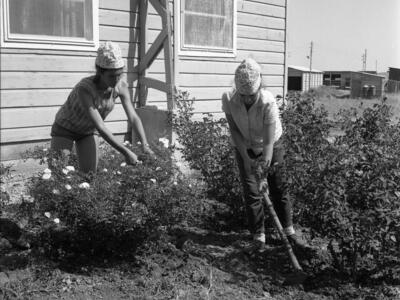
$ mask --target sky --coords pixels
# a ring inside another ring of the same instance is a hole
[[[292,65],[309,67],[310,62],[307,57],[310,53],[310,43],[313,42],[312,68],[320,70],[344,70],[357,71],[362,70],[363,64],[362,59],[365,49],[367,50],[366,70],[382,72],[387,71],[389,67],[400,68],[400,0],[287,0],[287,64]]]

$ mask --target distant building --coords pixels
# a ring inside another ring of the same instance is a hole
[[[349,71],[324,71],[323,80],[323,84],[326,86],[332,86],[339,89],[346,89],[350,90],[350,94],[351,98],[367,98],[378,97],[382,96],[385,76],[363,72]]]
[[[388,79],[385,85],[386,91],[386,92],[391,93],[399,93],[400,91],[400,69],[398,68],[396,68],[390,67],[388,73]]]
[[[323,85],[323,71],[318,70],[314,69],[310,69],[306,67],[296,66],[288,66],[288,91],[305,91],[310,88],[314,88]],[[311,81],[309,80],[311,76]]]
[[[391,80],[400,81],[400,70],[399,68],[395,68],[391,67],[389,69],[389,75],[388,79]]]

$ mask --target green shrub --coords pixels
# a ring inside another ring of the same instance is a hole
[[[281,113],[285,132],[284,139],[287,151],[285,167],[291,186],[291,192],[296,200],[294,209],[296,221],[301,224],[310,228],[314,234],[323,235],[329,242],[329,249],[333,257],[333,267],[354,281],[364,281],[378,278],[396,282],[400,280],[400,169],[399,153],[400,145],[400,125],[391,121],[390,108],[384,103],[364,110],[362,115],[357,115],[357,110],[341,111],[336,124],[328,119],[328,113],[324,108],[315,105],[315,93],[294,93],[289,95],[287,108]],[[200,171],[207,185],[209,195],[232,206],[235,198],[240,207],[240,188],[238,172],[229,139],[227,124],[224,119],[215,120],[209,115],[205,114],[202,120],[194,120],[193,105],[186,92],[179,94],[177,114],[174,123],[182,149],[183,156],[192,168]],[[341,124],[343,136],[332,136],[333,125]]]
[[[65,166],[65,159],[55,156],[48,151],[37,150],[29,157],[41,158],[43,162],[51,160],[51,172],[44,172],[42,177],[33,178],[30,187],[30,192],[34,199],[32,203],[22,203],[20,212],[30,217],[30,223],[40,234],[39,246],[43,247],[52,257],[61,258],[76,257],[77,255],[103,257],[132,255],[139,245],[161,227],[167,227],[184,222],[190,224],[200,220],[203,209],[201,187],[183,177],[176,168],[171,159],[171,150],[158,145],[153,147],[158,156],[157,161],[142,155],[140,147],[130,146],[135,153],[138,153],[144,163],[134,166],[125,165],[122,157],[106,144],[104,144],[97,174],[85,174],[77,171],[77,165]],[[76,158],[69,161],[76,165]]]
[[[400,123],[392,124],[390,117],[390,109],[384,103],[365,110],[362,115],[357,115],[356,110],[340,112],[340,120],[344,136],[332,137],[329,133],[330,125],[323,107],[315,107],[313,98],[310,94],[294,95],[283,115],[286,133],[287,157],[287,169],[292,180],[292,190],[297,199],[296,208],[296,216],[299,221],[330,240],[329,248],[334,258],[334,266],[340,271],[359,281],[374,278],[396,281],[400,280],[400,195],[400,163],[399,159],[400,135]]]
[[[178,137],[178,141],[181,145],[180,150],[184,159],[188,162],[190,167],[195,170],[199,170],[207,186],[208,197],[215,199],[229,205],[238,216],[242,216],[242,198],[241,187],[239,179],[239,174],[233,149],[230,139],[229,131],[227,122],[225,118],[216,119],[210,114],[203,114],[201,120],[196,120],[194,114],[193,100],[190,101],[188,92],[179,92],[176,103],[177,107],[175,116],[173,118],[173,126],[177,133]]]
[[[10,175],[12,165],[6,165],[2,163],[0,163],[0,182],[1,186],[0,197],[0,216],[5,206],[9,204],[10,200],[10,197],[6,190],[4,185],[11,174]]]

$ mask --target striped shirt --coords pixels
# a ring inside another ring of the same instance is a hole
[[[241,134],[247,147],[252,149],[257,152],[262,151],[263,145],[263,126],[274,123],[276,123],[274,141],[278,141],[282,134],[282,126],[279,114],[279,110],[275,99],[271,92],[270,92],[265,89],[261,89],[260,96],[252,106],[247,111],[245,104],[241,101],[240,96],[236,93],[230,94],[224,93],[222,97],[222,110],[227,114],[231,115]]]
[[[92,98],[94,105],[99,112],[103,120],[104,120],[109,113],[113,110],[116,98],[119,94],[119,90],[123,85],[127,86],[126,82],[122,80],[119,81],[115,88],[109,88],[102,94],[97,91],[94,81],[94,76],[83,78],[73,89],[69,95],[66,102],[62,106],[57,113],[54,121],[59,125],[75,133],[82,134],[92,134],[96,130],[95,125],[89,116],[86,108],[83,102],[79,97],[79,91],[86,91]]]

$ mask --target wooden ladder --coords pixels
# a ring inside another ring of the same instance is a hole
[[[171,13],[170,12],[168,0],[139,0],[139,23],[140,27],[139,36],[139,60],[133,71],[138,73],[138,86],[139,107],[145,106],[146,104],[148,92],[148,88],[153,88],[166,93],[167,99],[167,105],[168,111],[172,111],[174,107],[175,81],[173,66],[172,31]],[[148,5],[149,1],[160,16],[162,20],[162,29],[148,50],[146,52],[147,40],[147,25]],[[161,51],[164,50],[165,82],[147,76],[147,70]]]

